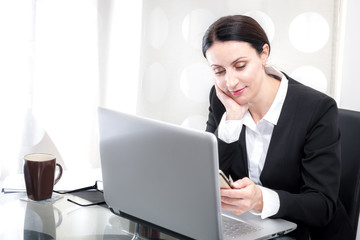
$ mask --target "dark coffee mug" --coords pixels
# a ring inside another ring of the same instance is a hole
[[[37,201],[51,198],[53,190],[54,185],[59,181],[62,175],[63,170],[61,165],[56,162],[56,158],[54,155],[46,153],[33,153],[24,156],[25,163],[24,164],[24,175],[27,194],[29,199]],[[57,165],[59,169],[57,177],[55,179],[55,171]]]

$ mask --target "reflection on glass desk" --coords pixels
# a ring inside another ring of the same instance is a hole
[[[68,201],[68,198],[80,202],[85,200],[69,194],[64,195],[59,199],[53,202],[32,202],[20,200],[26,198],[26,193],[0,193],[0,239],[27,239],[25,240],[35,239],[118,239],[122,240],[134,238],[134,233],[135,229],[139,229],[141,239],[175,239],[171,237],[148,228],[136,225],[135,223],[114,214],[107,208],[103,206],[96,206],[82,207]]]

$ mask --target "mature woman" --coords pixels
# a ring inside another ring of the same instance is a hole
[[[264,218],[282,218],[298,223],[298,229],[291,234],[297,239],[334,239],[354,239],[355,235],[343,206],[338,198],[340,179],[340,138],[336,102],[328,96],[303,85],[271,66],[266,66],[270,51],[270,44],[264,31],[256,21],[247,16],[238,15],[221,18],[210,26],[203,39],[202,51],[214,74],[214,86],[211,90],[207,131],[215,133],[218,138],[219,154],[219,165],[222,171],[234,180],[233,189],[221,189],[222,208],[239,214],[250,211]]]

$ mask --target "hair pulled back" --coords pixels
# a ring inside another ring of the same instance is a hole
[[[263,51],[263,45],[268,43],[270,52],[270,44],[266,34],[262,27],[261,27],[257,21],[250,17],[242,15],[232,15],[228,16],[222,17],[216,21],[211,25],[209,27],[204,35],[202,43],[202,51],[205,58],[206,58],[206,52],[213,44],[216,41],[224,42],[233,40],[238,41],[248,42],[259,54]]]

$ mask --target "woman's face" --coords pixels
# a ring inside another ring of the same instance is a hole
[[[263,48],[263,52],[259,55],[253,47],[249,43],[240,41],[232,41],[220,42],[216,41],[206,52],[206,56],[209,64],[214,73],[215,80],[220,89],[227,95],[236,101],[239,105],[255,102],[261,89],[262,83],[266,76],[264,68],[268,55],[268,45],[265,44]]]

